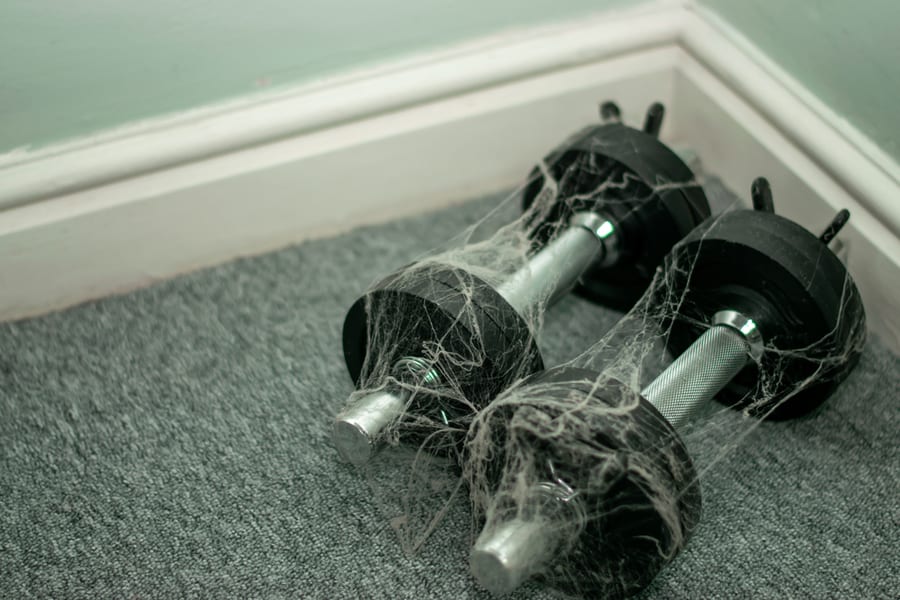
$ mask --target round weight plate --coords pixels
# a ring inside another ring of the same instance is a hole
[[[544,159],[558,186],[557,203],[544,216],[544,222],[535,228],[535,239],[546,244],[560,223],[565,223],[575,211],[597,210],[617,222],[620,239],[619,261],[610,266],[604,266],[599,261],[587,269],[576,288],[580,294],[598,303],[622,310],[629,308],[642,295],[666,253],[681,239],[711,213],[701,186],[694,182],[694,175],[678,156],[654,136],[618,123],[587,127]],[[523,193],[523,208],[529,208],[544,187],[544,179],[536,169]]]
[[[537,374],[509,393],[516,393],[516,402],[496,415],[501,431],[508,422],[516,427],[516,452],[529,452],[533,455],[514,464],[545,465],[546,472],[529,474],[573,488],[579,507],[562,513],[583,520],[578,540],[569,550],[564,559],[544,571],[543,580],[567,594],[589,597],[617,598],[629,596],[646,587],[664,565],[683,547],[700,518],[701,498],[696,472],[680,437],[661,414],[652,405],[619,380],[604,381],[598,389],[599,373],[571,367],[556,367]],[[562,425],[573,419],[579,426],[554,433],[546,424]],[[602,411],[603,405],[618,408],[631,405],[631,411]],[[505,447],[505,440],[494,439],[499,451]],[[494,514],[504,514],[506,506],[495,507]],[[516,479],[518,486],[538,483]],[[547,430],[547,436],[537,436],[535,430]],[[514,515],[522,508],[509,507]]]
[[[391,374],[394,365],[400,358],[433,356],[442,380],[458,391],[470,403],[481,407],[516,379],[542,369],[543,363],[527,322],[487,283],[462,269],[434,263],[410,265],[382,280],[359,299],[348,311],[343,328],[344,355],[349,372],[357,386],[378,386]]]
[[[857,289],[840,260],[815,236],[793,221],[768,212],[741,210],[724,213],[698,227],[665,260],[670,279],[667,292],[684,298],[672,325],[668,348],[676,356],[698,337],[717,311],[732,309],[755,321],[767,346],[759,367],[751,363],[717,397],[728,404],[752,407],[754,413],[776,419],[796,416],[813,410],[827,398],[858,361],[865,333],[865,312]]]

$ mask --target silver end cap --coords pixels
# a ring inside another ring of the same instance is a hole
[[[404,392],[395,392],[381,391],[363,397],[337,417],[333,426],[333,443],[343,459],[357,466],[363,466],[369,462],[380,446],[381,434],[385,428],[402,415],[405,410],[408,394]]]
[[[479,584],[493,594],[501,595],[511,593],[526,580],[545,566],[556,550],[557,546],[553,526],[544,519],[526,520],[515,518],[492,529],[483,531],[476,542],[470,554],[470,571]]]

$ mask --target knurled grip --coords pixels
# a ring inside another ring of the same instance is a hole
[[[640,393],[674,426],[678,427],[688,420],[705,402],[711,399],[733,378],[745,367],[750,357],[750,344],[741,332],[727,325],[714,325],[706,331],[693,343],[659,376]]]

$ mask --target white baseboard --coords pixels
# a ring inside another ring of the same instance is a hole
[[[325,81],[194,110],[182,114],[133,124],[105,133],[34,152],[22,148],[0,156],[0,168],[10,176],[0,179],[0,208],[8,208],[203,159],[357,121],[451,97],[576,66],[586,65],[639,50],[670,45],[679,30],[679,20],[686,14],[677,0],[659,0],[633,9],[603,14],[575,23],[548,26],[497,35],[378,67],[352,72]]]
[[[498,37],[322,84],[148,123],[36,153],[18,152],[0,158],[0,238],[0,319],[20,318],[143,285],[204,266],[373,223],[428,210],[516,185],[532,164],[570,132],[596,118],[597,101],[612,97],[621,103],[627,120],[636,122],[650,101],[661,100],[669,107],[663,138],[696,150],[706,170],[720,176],[736,191],[747,190],[753,177],[764,173],[774,184],[778,211],[816,230],[841,206],[852,209],[851,225],[841,235],[849,247],[849,267],[863,294],[871,324],[895,350],[900,350],[900,214],[894,199],[900,197],[900,172],[864,138],[798,92],[794,83],[745,47],[726,27],[682,2],[667,2],[576,23]]]

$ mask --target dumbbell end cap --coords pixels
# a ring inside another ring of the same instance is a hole
[[[480,585],[492,593],[499,595],[508,594],[517,588],[520,584],[545,565],[555,548],[552,532],[548,530],[548,523],[543,520],[527,520],[515,518],[495,528],[483,531],[476,542],[470,554],[470,571]]]
[[[480,585],[494,595],[503,595],[512,592],[518,584],[511,569],[503,562],[502,558],[493,552],[481,550],[473,550],[470,556],[470,568],[473,575]]]
[[[333,426],[333,443],[343,459],[357,466],[362,466],[369,462],[377,451],[383,430],[404,413],[406,402],[406,394],[383,391],[364,396],[337,417]]]
[[[333,442],[341,457],[346,461],[358,466],[363,466],[369,461],[374,453],[372,441],[368,433],[357,424],[346,420],[336,420],[333,429]]]

